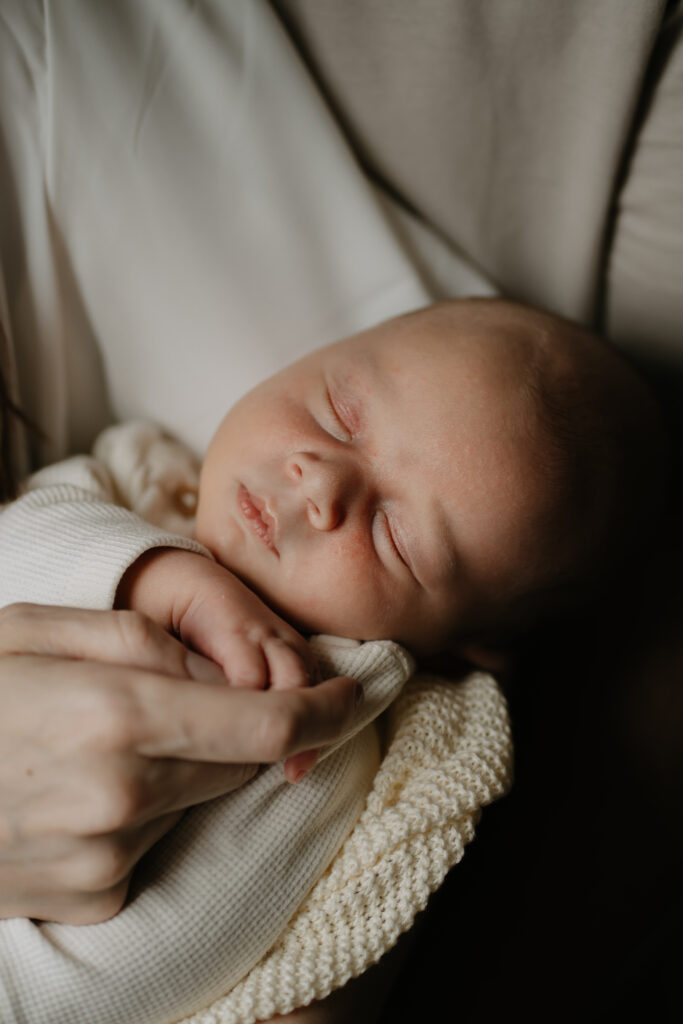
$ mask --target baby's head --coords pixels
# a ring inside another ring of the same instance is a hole
[[[445,302],[395,319],[313,353],[256,387],[230,410],[212,440],[201,473],[196,536],[273,607],[304,631],[332,633],[362,639],[393,638],[420,655],[449,649],[482,664],[572,597],[577,600],[638,542],[661,487],[658,421],[646,390],[618,356],[590,333],[555,317],[498,299]]]

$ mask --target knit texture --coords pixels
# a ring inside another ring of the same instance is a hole
[[[183,1024],[249,1024],[323,998],[379,960],[411,925],[450,868],[461,859],[466,844],[472,839],[481,808],[504,794],[512,782],[512,744],[505,700],[492,677],[477,672],[458,684],[425,675],[415,677],[387,713],[387,750],[357,824],[340,851],[271,950],[231,992],[205,1010],[184,1019]]]

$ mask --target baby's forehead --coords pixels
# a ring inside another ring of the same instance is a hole
[[[490,440],[514,460],[525,460],[532,448],[542,462],[551,453],[545,450],[553,441],[554,429],[549,431],[545,406],[563,402],[564,386],[557,388],[557,381],[575,377],[574,346],[568,330],[548,316],[513,312],[508,315],[506,305],[461,312],[456,302],[398,317],[331,347],[335,374],[340,368],[356,394],[379,397],[372,405],[385,420],[393,416],[392,406],[399,406],[405,415],[394,424],[396,431],[413,435],[415,450],[466,443],[481,447],[482,439]]]
[[[346,358],[361,371],[365,368],[395,374],[404,370],[417,371],[416,383],[430,375],[430,371],[446,375],[445,387],[450,376],[468,372],[474,373],[497,367],[509,370],[515,366],[521,366],[532,358],[536,346],[534,334],[523,325],[491,317],[471,319],[435,313],[431,309],[401,316],[337,343],[329,348],[334,357]]]
[[[533,361],[535,356],[547,346],[549,340],[554,343],[555,325],[553,321],[541,324],[530,314],[523,312],[506,312],[507,306],[486,305],[482,308],[469,309],[468,304],[446,303],[390,321],[382,339],[390,351],[400,352],[404,347],[418,351],[433,364],[446,371],[456,372],[469,364],[472,368],[487,365],[491,367],[520,368]]]

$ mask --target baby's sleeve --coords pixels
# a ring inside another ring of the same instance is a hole
[[[40,470],[25,482],[19,498],[4,506],[0,512],[0,607],[19,601],[99,609],[111,609],[122,573],[144,552],[155,547],[175,547],[210,556],[203,546],[170,530],[146,522],[132,511],[115,503],[115,489],[112,476],[103,462],[88,456],[77,456]]]

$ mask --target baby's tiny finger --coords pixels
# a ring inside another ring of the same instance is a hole
[[[240,640],[232,649],[229,648],[223,660],[222,666],[229,683],[235,688],[256,689],[263,689],[268,685],[269,665],[260,647]]]
[[[297,651],[290,647],[286,641],[278,637],[269,637],[263,643],[263,652],[267,662],[271,687],[280,690],[306,687],[314,681],[311,677],[311,672]]]
[[[310,750],[301,752],[292,756],[286,760],[284,770],[286,779],[291,783],[299,783],[305,776],[316,765],[320,752],[320,748]]]

